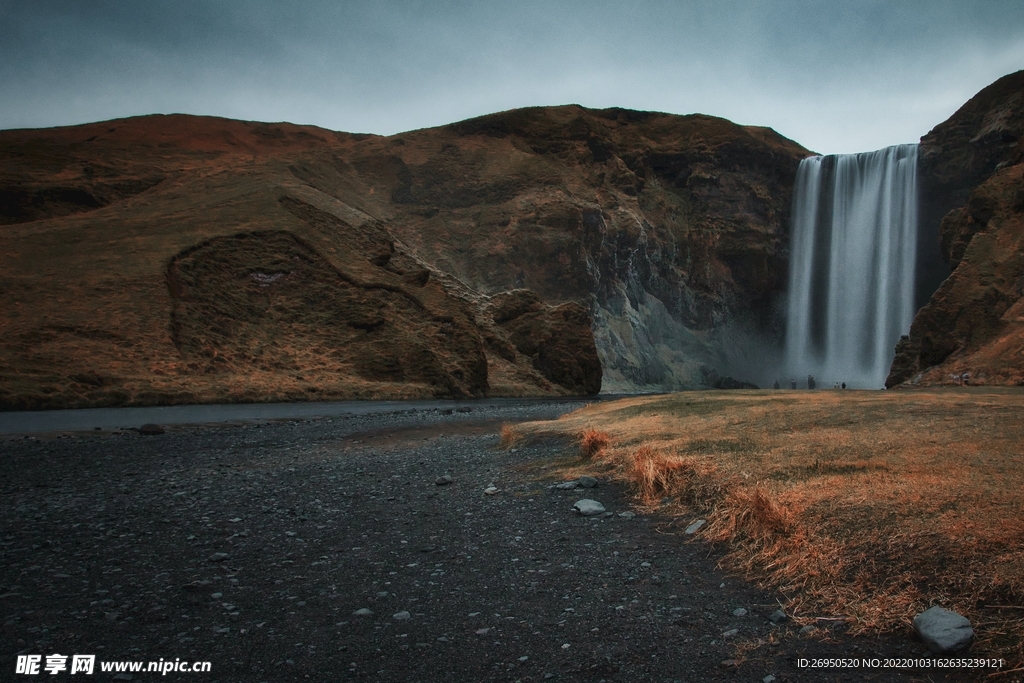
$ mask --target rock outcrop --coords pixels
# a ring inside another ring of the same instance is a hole
[[[943,256],[953,271],[916,315],[909,334],[900,340],[886,386],[952,384],[1024,384],[1024,191],[1024,149],[1020,143],[1024,132],[1024,70],[1003,78],[981,92],[921,140],[922,221],[933,221],[942,216],[936,236]]]
[[[0,407],[45,408],[192,402],[568,394],[729,386],[753,379],[782,332],[774,305],[785,284],[788,211],[796,165],[808,151],[768,129],[739,126],[717,118],[564,106],[518,110],[390,137],[338,133],[310,127],[185,116],[150,116],[49,130],[0,131],[0,292],[6,305],[0,308]]]

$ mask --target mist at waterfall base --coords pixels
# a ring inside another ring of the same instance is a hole
[[[915,268],[917,249],[917,144],[905,144],[867,153],[811,157],[802,161],[797,173],[791,222],[790,274],[786,305],[786,330],[780,383],[787,388],[794,379],[805,388],[808,375],[813,376],[819,389],[845,382],[849,388],[882,388],[895,354],[895,346],[901,335],[907,334],[915,313]]]

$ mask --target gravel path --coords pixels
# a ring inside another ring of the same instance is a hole
[[[852,640],[835,631],[826,638],[803,636],[794,625],[769,623],[779,599],[717,569],[717,555],[701,543],[688,543],[656,516],[633,516],[623,489],[606,481],[587,491],[551,491],[545,463],[572,450],[565,442],[540,442],[511,451],[497,450],[497,433],[503,421],[552,418],[581,403],[488,407],[449,414],[436,410],[216,428],[178,428],[157,436],[124,433],[0,441],[4,509],[0,529],[0,613],[4,619],[0,680],[32,680],[14,673],[17,654],[96,654],[98,660],[207,660],[211,673],[122,675],[118,680],[249,681],[727,681],[914,680],[909,674],[881,670],[811,671],[797,667],[799,657],[925,656],[923,646],[906,638]],[[585,496],[602,502],[611,516],[584,518],[573,515],[572,503]],[[454,483],[436,484],[447,473]]]

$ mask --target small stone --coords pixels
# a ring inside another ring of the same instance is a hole
[[[568,643],[566,643],[562,645],[562,649],[565,650],[569,649],[570,648],[570,644]]]
[[[494,495],[500,492],[500,490],[492,484],[485,489],[484,492],[485,495]]]
[[[218,552],[210,555],[207,559],[211,562],[222,562],[230,558],[229,554],[222,552]]]
[[[685,534],[692,535],[698,532],[707,522],[705,519],[699,519],[690,524],[685,530]]]
[[[598,482],[596,478],[589,476],[584,475],[577,480],[577,484],[579,488],[592,488],[596,487]]]
[[[814,625],[805,625],[798,631],[802,635],[807,635],[814,632],[816,629]]]
[[[219,592],[215,592],[210,595],[211,599],[217,600],[223,597],[223,593]]]
[[[625,511],[620,513],[619,512],[618,516],[625,519],[631,519],[635,517],[636,516],[634,512],[630,511]]]
[[[774,683],[775,679],[777,678],[773,675],[769,674],[762,679],[763,683]]]
[[[729,659],[721,661],[720,665],[724,668],[736,668],[738,665],[736,659]]]
[[[918,615],[913,619],[913,626],[927,647],[935,654],[942,654],[955,652],[963,648],[973,639],[974,633],[969,620],[965,617],[953,611],[942,608],[938,606],[934,606]]]
[[[747,610],[741,607],[734,610],[732,614],[736,617],[745,617],[747,614]]]
[[[605,509],[603,505],[597,501],[590,499],[581,499],[574,504],[573,508],[578,514],[585,517],[599,515],[604,513]]]
[[[381,591],[376,593],[376,597],[379,599],[383,598],[387,598],[390,594],[386,591]]]
[[[783,610],[779,609],[772,613],[769,617],[769,621],[774,624],[780,624],[786,622],[789,618],[787,614]]]
[[[161,435],[165,433],[165,429],[161,425],[150,423],[148,423],[141,426],[138,430],[141,435]]]
[[[721,634],[723,638],[730,638],[738,634],[738,629],[733,628],[726,631]]]
[[[396,613],[392,615],[394,620],[408,620],[411,616],[410,612],[404,610]]]
[[[353,612],[352,615],[358,617],[366,617],[373,616],[374,612],[367,608],[362,608]]]
[[[520,662],[524,662],[528,660],[530,658],[527,656],[522,656],[518,658],[519,663]]]
[[[563,482],[550,487],[556,490],[572,490],[578,487],[578,483],[577,479],[572,481]]]
[[[478,629],[474,632],[478,635],[486,635],[491,631],[491,627],[486,627],[484,628]]]
[[[454,482],[453,476],[447,474],[439,477],[434,481],[437,486],[444,486],[450,484]]]

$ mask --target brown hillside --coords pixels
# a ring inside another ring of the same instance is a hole
[[[9,408],[364,397],[578,394],[599,390],[612,390],[700,386],[710,369],[729,372],[729,360],[744,350],[725,329],[772,329],[771,300],[784,286],[785,232],[793,173],[805,150],[767,129],[744,128],[717,118],[567,107],[518,110],[391,137],[352,135],[308,127],[185,116],[149,116],[60,129],[0,131],[0,297],[0,405]],[[515,318],[495,318],[497,295],[511,291],[527,305]]]

